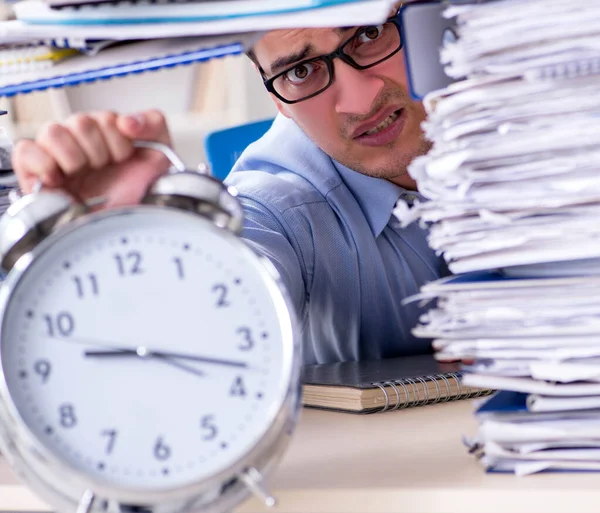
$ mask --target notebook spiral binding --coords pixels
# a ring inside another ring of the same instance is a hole
[[[402,380],[379,382],[372,385],[381,389],[385,398],[385,404],[379,412],[391,411],[430,404],[465,399],[477,398],[492,393],[488,389],[474,389],[469,386],[463,386],[459,373],[446,373],[414,378],[406,378]],[[428,382],[433,382],[436,390],[435,396],[431,397],[429,391]],[[454,380],[458,393],[454,394],[450,380]],[[404,393],[404,402],[401,399],[400,387]],[[388,391],[388,387],[392,389],[395,400]],[[442,395],[442,385],[446,393]]]

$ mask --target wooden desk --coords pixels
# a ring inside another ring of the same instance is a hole
[[[271,481],[278,505],[270,510],[252,498],[235,513],[256,513],[266,511],[273,513],[362,513],[369,512],[440,513],[595,513],[600,510],[600,474],[547,474],[519,478],[509,475],[487,475],[461,444],[461,434],[474,434],[477,425],[471,415],[472,405],[468,402],[457,402],[417,408],[409,410],[364,416],[308,410],[303,411],[301,422],[291,446]],[[0,467],[0,511],[43,511],[48,509],[25,488],[18,484],[7,469]]]

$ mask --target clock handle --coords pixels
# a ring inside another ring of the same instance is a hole
[[[141,203],[157,205],[189,211],[211,220],[216,226],[229,230],[236,234],[241,233],[243,222],[243,210],[234,189],[226,186],[219,180],[211,176],[207,168],[200,170],[188,170],[182,161],[169,146],[161,143],[146,141],[135,141],[134,146],[141,148],[150,148],[161,152],[170,160],[175,172],[161,176],[148,188]]]
[[[152,141],[135,140],[132,145],[137,148],[143,148],[152,149],[161,152],[167,157],[176,171],[181,172],[187,171],[186,166],[177,154],[173,150],[172,148],[165,144]],[[203,167],[203,174],[209,174],[208,169],[209,168]]]

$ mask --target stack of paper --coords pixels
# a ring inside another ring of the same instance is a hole
[[[600,276],[590,275],[541,278],[520,278],[508,277],[499,272],[473,272],[423,286],[419,300],[437,300],[436,306],[425,314],[415,332],[418,336],[432,338],[437,358],[444,360],[460,360],[471,363],[463,366],[463,381],[464,385],[489,388],[502,391],[482,406],[477,415],[482,421],[479,433],[469,443],[470,447],[481,456],[481,461],[489,470],[513,470],[520,474],[559,468],[600,469],[600,331]],[[583,438],[580,428],[590,426]]]
[[[488,469],[526,473],[550,469],[600,470],[600,221],[600,5],[584,0],[501,0],[449,7],[447,16],[458,16],[459,39],[441,51],[450,74],[468,78],[425,98],[429,117],[424,129],[434,145],[430,154],[416,160],[410,171],[429,200],[410,210],[399,207],[396,213],[405,223],[415,219],[431,224],[430,245],[445,256],[454,277],[424,286],[419,298],[434,304],[414,332],[432,339],[439,358],[468,361],[464,384],[503,391],[480,408],[480,432],[468,443]]]
[[[0,76],[0,97],[54,87],[61,87],[124,75],[197,62],[228,55],[240,54],[249,48],[265,30],[289,28],[347,26],[380,23],[388,17],[395,2],[390,0],[167,0],[142,2],[123,0],[76,0],[56,3],[37,0],[22,0],[13,5],[17,19],[0,23],[0,42],[4,44],[45,43],[60,47],[70,46],[87,48],[100,41],[104,43],[100,48],[111,47],[91,56],[89,51],[61,62],[47,59],[38,66],[29,65],[18,75]],[[125,45],[109,45],[116,42],[129,42]],[[153,45],[144,45],[145,40],[152,40]]]
[[[416,160],[411,169],[421,192],[431,199],[411,213],[432,224],[430,242],[433,248],[444,253],[451,269],[455,273],[499,267],[513,267],[544,262],[569,263],[553,266],[573,270],[573,261],[600,258],[600,177],[600,4],[582,0],[501,0],[482,4],[454,6],[446,14],[459,16],[460,38],[441,52],[450,73],[470,78],[446,89],[432,94],[426,99],[429,117],[425,126],[427,135],[435,144],[428,156]],[[599,259],[589,268],[600,272]]]

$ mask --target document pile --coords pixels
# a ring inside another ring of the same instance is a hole
[[[469,445],[489,470],[529,473],[553,469],[600,470],[600,221],[600,4],[583,0],[501,0],[450,6],[445,15],[458,17],[459,39],[445,46],[441,54],[450,74],[467,78],[425,98],[429,116],[425,129],[434,146],[429,154],[416,160],[410,170],[421,191],[430,200],[408,210],[400,204],[395,212],[405,223],[417,218],[431,224],[430,245],[444,255],[455,276],[425,285],[417,299],[436,302],[414,330],[420,336],[432,338],[439,359],[462,359],[473,363],[465,367],[464,384],[502,391],[479,407],[480,430]]]

